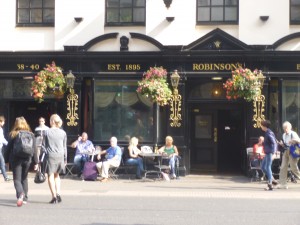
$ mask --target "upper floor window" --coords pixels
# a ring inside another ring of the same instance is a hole
[[[300,0],[290,0],[290,24],[300,24]]]
[[[197,24],[237,24],[238,22],[238,0],[197,0]]]
[[[54,26],[55,10],[55,0],[17,0],[17,26]]]
[[[139,25],[144,26],[145,24],[146,12],[146,1],[144,0],[107,0],[106,3],[106,25],[111,26],[132,26]]]

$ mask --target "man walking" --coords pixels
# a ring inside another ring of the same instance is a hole
[[[281,164],[279,176],[279,184],[278,188],[281,189],[288,189],[287,182],[287,176],[288,168],[290,165],[290,168],[293,174],[299,179],[300,179],[300,173],[298,168],[298,164],[299,158],[293,158],[289,150],[290,146],[295,142],[299,142],[299,137],[297,133],[293,131],[292,130],[292,126],[290,122],[286,121],[283,124],[283,128],[284,134],[283,132],[282,140],[280,143],[281,145],[285,150],[282,155],[282,159]]]

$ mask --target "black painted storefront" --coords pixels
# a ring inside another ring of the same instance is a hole
[[[117,34],[107,35],[94,39],[83,46],[65,46],[65,50],[60,52],[0,52],[0,76],[1,82],[5,80],[10,84],[12,80],[12,94],[2,93],[0,101],[0,111],[7,119],[4,130],[8,132],[11,127],[16,116],[24,115],[33,129],[37,125],[38,117],[41,113],[49,118],[52,113],[57,113],[66,119],[66,97],[62,99],[48,98],[44,103],[38,104],[29,96],[25,83],[31,82],[23,78],[33,77],[41,68],[53,61],[64,69],[65,74],[71,69],[76,78],[75,91],[79,96],[79,122],[77,127],[68,127],[65,122],[64,128],[68,134],[68,141],[72,142],[82,131],[88,131],[90,139],[103,146],[108,145],[108,140],[96,140],[93,128],[95,122],[94,113],[94,85],[96,81],[118,80],[137,81],[141,79],[143,72],[152,66],[163,66],[170,73],[176,69],[181,77],[179,91],[183,98],[182,107],[182,126],[178,128],[170,127],[168,118],[170,112],[168,107],[160,108],[153,107],[154,122],[153,127],[153,140],[142,143],[149,145],[163,145],[165,135],[172,135],[183,159],[181,163],[186,169],[186,173],[211,172],[245,172],[246,167],[245,163],[246,157],[245,148],[253,144],[253,142],[261,133],[260,129],[253,128],[252,115],[253,117],[252,103],[247,103],[241,100],[233,102],[225,99],[223,95],[214,96],[211,92],[216,88],[222,92],[222,83],[231,76],[231,70],[240,65],[253,69],[261,69],[267,78],[263,92],[266,97],[266,118],[271,117],[272,111],[270,107],[269,100],[271,90],[270,85],[272,81],[278,82],[278,92],[280,97],[280,84],[283,79],[298,79],[299,73],[299,52],[275,51],[276,45],[270,46],[249,46],[232,37],[223,31],[217,29],[187,46],[163,46],[158,42],[147,36],[131,33],[131,39],[138,38],[153,44],[160,50],[153,52],[132,52],[128,51],[112,52],[88,52],[89,47],[97,43],[112,38],[118,38]],[[277,124],[281,124],[281,104],[279,100]],[[282,43],[296,36],[291,36],[276,44]],[[221,77],[221,81],[213,81],[212,77]],[[120,145],[127,145],[126,141],[120,141]],[[202,123],[206,118],[210,126],[206,123]],[[200,142],[211,138],[210,142]],[[216,46],[216,41],[222,44]],[[202,124],[198,128],[197,124]]]

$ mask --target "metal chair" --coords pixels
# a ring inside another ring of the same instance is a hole
[[[259,174],[263,174],[261,167],[261,155],[258,153],[254,154],[253,152],[253,148],[247,148],[246,151],[247,151],[247,155],[248,169],[248,175],[251,179],[251,182],[253,182],[253,180],[257,181],[261,181],[261,179],[259,176]]]
[[[165,156],[163,156],[159,158],[160,162],[158,165],[155,165],[156,168],[158,168],[160,172],[164,172],[168,174],[170,173],[169,161],[169,157]],[[180,161],[181,157],[179,156],[177,156],[175,162],[175,171],[176,179],[179,179],[179,169]]]
[[[65,167],[66,168],[66,172],[65,176],[71,175],[72,176],[76,175],[74,174],[73,174],[72,170],[74,169],[75,165],[75,163],[67,163]]]
[[[121,154],[122,152],[121,157],[120,165],[117,167],[110,167],[108,171],[108,177],[112,179],[117,180],[119,175],[118,176],[117,172],[119,169],[121,165],[122,161],[123,154],[124,150],[124,147],[121,147]]]

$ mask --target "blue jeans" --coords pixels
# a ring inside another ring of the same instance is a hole
[[[80,175],[83,171],[84,166],[85,162],[89,161],[89,157],[86,155],[75,155],[74,159],[75,167],[76,165],[78,175]]]
[[[170,173],[171,175],[175,174],[176,176],[175,169],[175,164],[178,157],[177,155],[174,155],[170,158],[163,158],[163,164],[169,163],[168,164],[170,168]]]
[[[262,161],[261,168],[262,170],[266,175],[268,179],[268,183],[272,184],[272,168],[271,170],[272,162],[272,155],[270,152],[268,155],[267,153]]]
[[[141,176],[141,172],[144,171],[143,163],[143,159],[139,157],[137,158],[130,158],[126,160],[125,164],[130,165],[136,165],[136,176],[139,177]]]
[[[2,148],[0,148],[0,169],[5,180],[7,177],[5,166],[5,162],[2,152]]]

